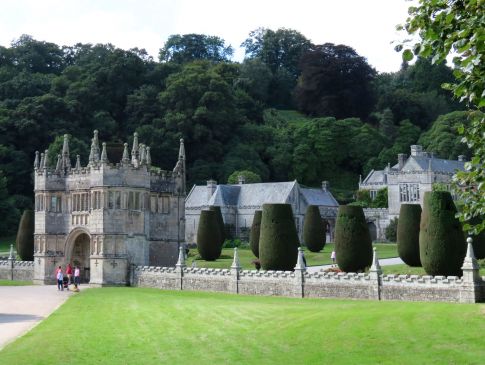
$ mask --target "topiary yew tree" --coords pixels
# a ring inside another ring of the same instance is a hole
[[[358,206],[340,206],[338,211],[335,230],[335,247],[337,264],[342,271],[349,272],[355,272],[362,271],[371,266],[372,260],[372,242],[369,230],[367,225],[362,207]]]
[[[34,212],[31,210],[25,210],[22,215],[18,228],[16,240],[16,249],[18,254],[22,260],[27,261],[32,261],[34,252]]]
[[[254,255],[258,258],[259,258],[259,249],[260,231],[262,215],[262,211],[260,210],[256,210],[254,214],[253,220],[250,233],[250,247]]]
[[[397,245],[399,257],[408,265],[414,267],[421,267],[419,244],[420,221],[422,210],[420,204],[401,204],[399,218],[397,228]]]
[[[219,224],[216,211],[212,210],[202,210],[200,215],[199,224],[197,232],[197,248],[200,255],[205,261],[213,261],[220,257],[222,249]]]
[[[306,211],[304,224],[303,231],[303,240],[308,249],[312,252],[317,252],[321,251],[324,247],[326,242],[326,229],[324,220],[322,220],[318,206],[314,205],[309,205]]]
[[[224,223],[220,206],[211,206],[210,205],[209,210],[212,210],[216,212],[217,219],[220,232],[220,243],[221,247],[223,246],[225,239],[225,232]]]
[[[432,275],[455,276],[461,276],[462,272],[461,267],[463,263],[466,252],[466,246],[465,237],[460,223],[456,216],[457,209],[449,192],[441,191],[434,191],[424,193],[423,211],[421,215],[419,239],[420,255],[420,259],[423,267],[427,274]]]
[[[293,216],[292,210],[290,204],[264,204],[262,214],[261,227],[259,245],[259,255],[261,266],[264,270],[293,270],[296,264],[298,251],[299,241]]]

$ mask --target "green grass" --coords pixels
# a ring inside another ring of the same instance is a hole
[[[0,351],[0,364],[50,364],[244,364],[482,364],[485,357],[483,334],[485,330],[485,305],[334,300],[242,296],[199,292],[181,292],[134,288],[105,288],[86,290],[70,298],[62,307],[24,336]]]
[[[189,267],[195,259],[197,267],[218,268],[230,268],[233,258],[234,248],[226,248],[222,250],[221,257],[215,261],[206,261],[200,258],[199,257],[197,249],[191,249],[186,263]],[[305,249],[305,256],[308,266],[322,265],[331,264],[330,255],[334,247],[333,243],[327,243],[322,251],[318,253],[311,252]],[[381,258],[398,257],[396,244],[386,243],[377,243],[373,245],[377,248],[378,257]],[[250,264],[256,258],[248,247],[240,247],[238,250],[240,262],[243,269],[254,269],[254,265]]]
[[[20,286],[33,285],[33,283],[32,281],[28,281],[12,280],[14,281],[8,280],[0,280],[0,286]]]
[[[387,275],[392,274],[396,274],[419,275],[427,275],[422,267],[411,267],[405,264],[399,264],[401,265],[396,265],[382,266],[382,270],[383,274]],[[480,265],[480,275],[485,276],[485,259],[479,261]]]
[[[14,251],[16,246],[15,245],[16,235],[12,235],[10,236],[4,237],[0,237],[0,256],[8,256],[10,251],[10,245],[13,244],[14,246]]]

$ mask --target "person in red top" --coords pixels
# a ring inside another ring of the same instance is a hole
[[[66,274],[68,278],[68,285],[72,284],[71,283],[72,272],[72,268],[70,264],[68,263],[66,267]]]

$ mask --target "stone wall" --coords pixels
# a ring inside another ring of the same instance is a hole
[[[485,302],[485,277],[478,276],[478,268],[463,268],[464,277],[448,276],[382,275],[376,256],[369,273],[350,273],[318,272],[310,273],[302,266],[296,267],[294,271],[265,271],[241,270],[236,260],[231,269],[186,268],[181,254],[175,268],[163,267],[137,266],[132,267],[131,286],[159,288],[159,289],[207,291],[254,295],[297,297],[332,298],[388,300],[446,302],[468,303]]]
[[[31,281],[33,280],[34,266],[34,261],[19,261],[7,259],[8,260],[0,260],[0,280],[14,280]]]

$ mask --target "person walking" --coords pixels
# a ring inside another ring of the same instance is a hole
[[[334,249],[331,253],[331,257],[333,264],[334,267],[336,264],[336,253]]]
[[[73,273],[71,265],[68,263],[66,267],[66,273],[68,280],[68,285],[72,284],[71,283],[72,273]]]
[[[74,281],[76,288],[80,285],[80,270],[78,266],[76,266],[74,272]]]
[[[56,273],[57,284],[58,292],[59,290],[63,291],[63,280],[64,278],[61,266],[59,266]]]

